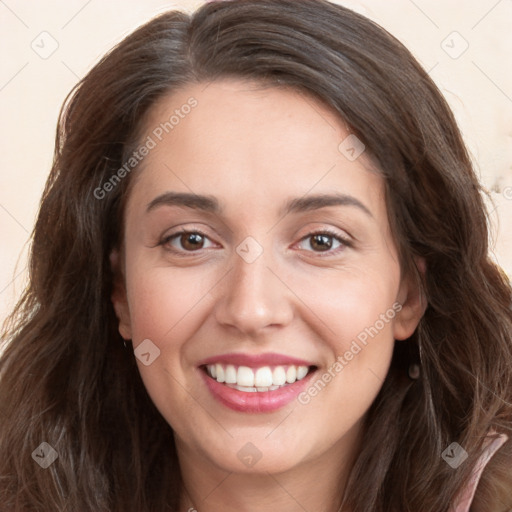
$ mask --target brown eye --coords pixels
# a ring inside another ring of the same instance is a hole
[[[329,235],[323,234],[317,234],[310,237],[310,246],[313,250],[318,251],[326,251],[331,249],[333,244],[333,237]]]
[[[179,238],[181,245],[185,250],[189,250],[193,251],[194,250],[203,248],[204,244],[204,238],[202,234],[196,233],[183,233]]]
[[[176,253],[196,252],[202,249],[207,249],[213,247],[215,244],[210,241],[209,237],[198,231],[179,231],[181,232],[165,237],[159,244],[163,246],[167,248],[167,249]]]
[[[334,255],[345,248],[353,246],[350,240],[336,233],[332,233],[329,231],[323,231],[321,232],[313,232],[301,239],[298,246],[303,250],[316,253],[326,253],[326,255]]]

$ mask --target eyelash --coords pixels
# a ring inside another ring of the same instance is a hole
[[[336,232],[328,228],[316,230],[303,237],[299,242],[304,241],[317,235],[326,235],[329,237],[331,237],[340,243],[340,245],[337,249],[325,251],[306,251],[315,253],[319,257],[326,257],[338,254],[342,249],[354,247],[352,241],[345,237],[341,236]]]
[[[167,246],[172,240],[185,234],[196,234],[209,239],[208,235],[199,229],[195,229],[191,230],[181,229],[181,230],[165,237],[160,241],[158,245],[162,246],[168,251],[180,257],[188,257],[199,251],[192,251],[178,250],[172,247]]]
[[[341,236],[333,230],[326,228],[327,229],[317,230],[312,232],[300,239],[299,243],[304,241],[317,235],[326,235],[333,238],[341,244],[341,247],[334,250],[322,251],[306,251],[308,252],[312,252],[316,254],[320,257],[324,257],[336,254],[345,248],[349,248],[353,247],[352,241],[347,238]],[[196,234],[208,239],[209,239],[208,235],[199,229],[188,230],[184,229],[165,237],[160,241],[158,245],[163,246],[167,251],[171,252],[180,257],[188,257],[199,251],[193,251],[179,250],[170,247],[166,247],[172,240],[185,234]]]

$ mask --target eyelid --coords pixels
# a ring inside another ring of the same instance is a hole
[[[191,256],[202,253],[202,251],[211,249],[211,247],[197,249],[196,251],[189,251],[178,249],[172,246],[168,245],[171,240],[184,234],[192,234],[190,233],[198,234],[207,239],[213,244],[219,244],[212,240],[210,236],[201,229],[194,227],[181,227],[180,229],[165,235],[161,237],[159,242],[158,242],[157,246],[161,246],[167,251],[179,256]]]
[[[353,240],[347,235],[343,235],[332,228],[325,227],[311,230],[299,239],[294,245],[296,245],[316,235],[326,235],[335,239],[340,243],[340,247],[336,249],[324,251],[304,250],[303,251],[315,254],[318,257],[326,257],[335,255],[347,248],[353,247]],[[183,234],[189,234],[193,233],[198,234],[207,239],[213,244],[221,245],[216,242],[203,230],[199,228],[191,226],[192,227],[183,227],[162,237],[157,245],[162,246],[168,251],[180,256],[194,256],[200,254],[205,250],[211,249],[211,247],[201,248],[194,251],[188,251],[171,247],[173,246],[166,247],[172,239]]]
[[[327,235],[335,239],[340,243],[340,247],[336,249],[324,251],[304,250],[303,251],[314,254],[318,257],[326,257],[336,255],[347,248],[353,247],[353,240],[347,235],[343,235],[336,231],[332,228],[317,228],[312,231],[308,232],[305,236],[301,237],[298,243],[300,243],[316,235]]]

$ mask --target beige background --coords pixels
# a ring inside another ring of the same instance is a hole
[[[104,53],[136,27],[160,12],[174,8],[192,11],[201,1],[117,0],[56,0],[36,2],[17,0],[0,0],[0,38],[3,55],[0,70],[0,139],[1,149],[0,194],[0,322],[4,318],[26,283],[26,263],[27,243],[34,221],[45,180],[51,165],[56,122],[59,109],[67,93]],[[492,199],[489,209],[494,225],[491,244],[496,258],[508,274],[512,276],[512,86],[512,0],[385,0],[343,1],[339,2],[372,18],[400,39],[417,57],[439,86],[454,110],[484,185],[491,191]]]

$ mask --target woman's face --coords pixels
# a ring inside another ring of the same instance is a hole
[[[133,183],[125,214],[125,239],[122,253],[111,258],[125,276],[112,295],[123,338],[132,339],[140,373],[153,402],[174,430],[180,456],[200,460],[202,464],[232,472],[281,472],[325,459],[340,460],[356,450],[363,418],[386,378],[395,339],[410,337],[422,313],[417,288],[401,275],[397,252],[388,224],[383,181],[358,142],[331,111],[311,98],[288,89],[266,88],[234,79],[191,85],[157,103],[147,119],[140,164],[132,172]]]

